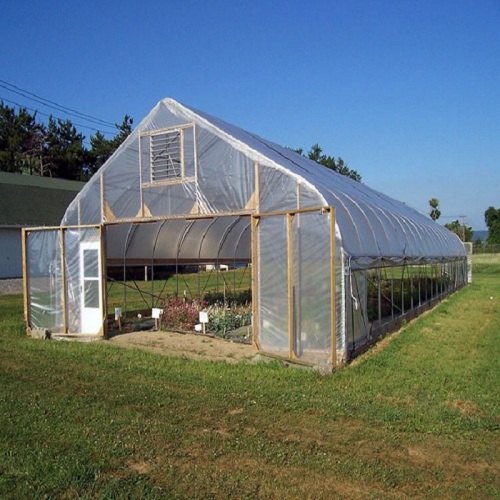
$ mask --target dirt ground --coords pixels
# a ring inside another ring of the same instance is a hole
[[[251,362],[257,352],[251,345],[238,342],[228,341],[208,335],[149,330],[120,333],[114,331],[109,341],[117,345],[127,348],[136,348],[169,356],[184,357],[200,360],[223,361],[232,363],[241,362]]]

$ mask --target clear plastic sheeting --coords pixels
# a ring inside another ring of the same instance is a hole
[[[260,348],[264,351],[285,357],[290,357],[289,348],[288,317],[288,297],[287,244],[287,232],[286,217],[269,217],[261,218],[258,223],[258,262],[257,281],[259,302],[258,303],[258,336],[257,340]]]
[[[332,282],[337,283],[338,276],[333,268],[334,263],[331,234],[331,213],[319,211],[309,212],[293,212],[262,217],[258,218],[257,229],[258,255],[257,266],[258,302],[257,306],[258,326],[258,334],[257,338],[260,348],[267,353],[331,369],[333,358],[345,359],[344,342],[338,342],[336,354],[332,356],[333,343],[331,338],[334,333],[343,337],[343,328],[341,324],[332,325],[332,294],[336,293],[338,298],[341,294],[340,286],[332,287]]]
[[[26,244],[28,258],[27,263],[28,296],[29,314],[32,329],[38,328],[53,331],[62,331],[64,322],[63,317],[63,302],[61,264],[61,242],[59,230],[48,230],[46,231],[29,232]]]
[[[53,333],[62,334],[97,333],[102,330],[103,320],[103,303],[101,295],[100,268],[99,254],[100,250],[100,233],[98,228],[85,227],[76,229],[66,228],[31,230],[26,233],[26,248],[28,257],[26,265],[27,271],[28,307],[29,325],[32,329],[38,328],[46,329]],[[82,319],[86,311],[86,318],[95,315],[95,331],[89,331]]]
[[[194,219],[190,220],[180,219],[164,220],[146,224],[125,224],[108,226],[108,232],[107,259],[109,264],[118,264],[124,261],[136,264],[166,264],[207,262],[234,263],[249,262],[251,245],[250,216],[228,216],[205,219]],[[145,247],[144,241],[152,242]]]
[[[332,341],[331,334],[331,288],[330,233],[330,227],[329,214],[313,213],[300,213],[293,216],[292,227],[293,259],[293,302],[294,314],[295,346],[296,354],[299,359],[319,365],[328,363],[331,358]]]

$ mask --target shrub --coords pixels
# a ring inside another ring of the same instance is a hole
[[[209,317],[208,331],[220,336],[224,337],[226,333],[251,324],[252,314],[251,308],[247,306],[234,306],[229,307],[216,304],[209,307],[207,312]]]
[[[192,330],[194,326],[198,322],[200,306],[197,302],[191,300],[174,297],[166,300],[163,304],[163,311],[162,320],[165,327],[176,328],[184,330]]]

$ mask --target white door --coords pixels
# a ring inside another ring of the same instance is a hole
[[[103,325],[101,286],[100,242],[85,242],[80,244],[80,258],[82,287],[81,324],[81,332],[91,334],[98,333]]]

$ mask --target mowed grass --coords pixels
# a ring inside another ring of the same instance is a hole
[[[395,334],[382,350],[378,346],[352,364],[327,377],[311,371],[284,367],[281,363],[231,364],[194,361],[117,348],[108,342],[84,343],[31,340],[23,334],[21,296],[0,297],[0,498],[337,498],[442,498],[500,498],[500,342],[500,257],[496,259],[477,263],[474,282]]]

